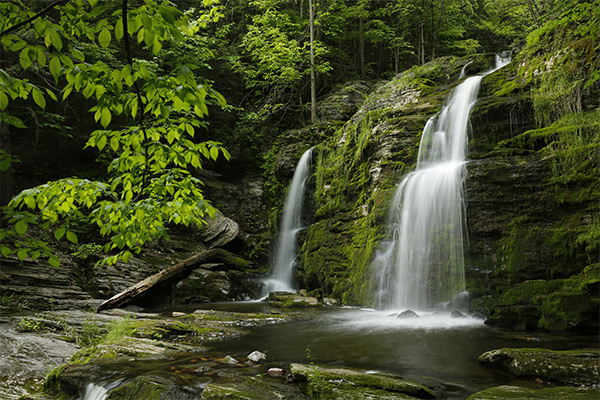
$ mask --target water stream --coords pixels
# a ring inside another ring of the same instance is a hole
[[[265,280],[265,287],[263,292],[263,296],[267,296],[269,292],[278,291],[294,291],[293,274],[297,256],[297,235],[304,228],[302,219],[305,189],[306,183],[310,175],[310,169],[312,158],[312,148],[303,154],[299,161],[287,194],[284,211],[275,249],[271,271],[271,277]]]
[[[443,108],[427,122],[422,133],[416,169],[402,180],[395,193],[388,216],[388,239],[381,244],[374,262],[378,277],[378,287],[376,297],[377,306],[382,309],[433,310],[451,302],[453,308],[465,310],[464,297],[465,286],[463,246],[464,218],[463,181],[465,174],[465,158],[467,151],[469,114],[476,101],[480,83],[485,74],[467,78],[450,93]],[[497,55],[495,70],[505,65],[509,60]]]
[[[556,350],[599,347],[596,338],[559,335],[541,332],[513,332],[487,327],[480,318],[452,318],[449,313],[431,312],[419,312],[420,318],[398,319],[395,312],[353,308],[295,310],[299,317],[286,322],[248,327],[250,335],[209,344],[209,351],[177,353],[163,359],[142,359],[133,361],[105,362],[97,365],[93,379],[96,385],[89,385],[84,400],[103,400],[107,391],[140,375],[169,376],[177,382],[175,398],[183,400],[199,400],[206,384],[219,381],[218,374],[230,372],[254,376],[264,374],[271,366],[288,370],[290,363],[308,363],[307,348],[317,364],[332,367],[347,367],[400,375],[419,381],[435,388],[438,398],[452,400],[464,399],[473,393],[493,386],[508,385],[536,388],[548,387],[543,383],[537,383],[531,379],[514,378],[510,374],[479,364],[476,359],[484,352],[499,348],[540,347]],[[246,312],[269,312],[270,308],[267,302],[235,302],[176,307],[171,309],[189,313],[198,308]],[[255,366],[223,366],[216,361],[227,355],[242,359],[255,350],[265,353],[268,359]],[[201,372],[206,365],[214,367],[210,372]]]

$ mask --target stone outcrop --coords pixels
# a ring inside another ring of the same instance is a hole
[[[467,400],[502,400],[512,398],[516,399],[531,400],[561,399],[562,400],[596,400],[600,395],[600,389],[588,387],[557,387],[533,389],[515,386],[497,386],[476,393],[468,397]]]
[[[536,348],[525,348],[515,349],[505,348],[486,352],[479,357],[479,363],[497,368],[509,372],[512,376],[521,377],[536,378],[541,380],[574,385],[597,385],[600,381],[600,351],[596,349],[591,349],[564,351],[554,351]]]
[[[436,398],[434,391],[421,384],[398,376],[379,373],[367,373],[366,371],[343,368],[332,368],[320,366],[293,363],[290,367],[292,376],[296,381],[307,382],[309,394],[329,398],[332,392],[332,398],[357,399],[432,399]]]

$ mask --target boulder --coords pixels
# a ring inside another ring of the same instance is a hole
[[[421,399],[434,399],[436,396],[433,390],[414,381],[408,380],[402,377],[394,375],[379,373],[367,373],[366,371],[360,370],[341,368],[331,368],[320,366],[293,363],[290,367],[293,378],[297,381],[304,381],[313,382],[321,386],[323,390],[328,390],[331,388],[335,388],[339,389],[341,383],[354,387],[364,388],[379,391],[391,396],[394,393],[401,393]],[[354,398],[385,398],[387,397],[351,397]],[[351,398],[342,396],[337,398]]]
[[[255,351],[251,353],[250,353],[247,358],[251,361],[255,363],[257,363],[262,360],[265,360],[267,355],[259,351]]]
[[[199,239],[209,248],[222,247],[236,238],[240,230],[239,225],[234,221],[223,216],[220,212],[216,212],[214,218],[207,216],[205,219],[206,224],[199,230]]]
[[[227,381],[221,381],[208,384],[202,393],[202,400],[221,400],[225,399],[238,400],[268,400],[277,399],[300,400],[306,400],[307,398],[304,394],[299,391],[297,387],[288,385],[286,383],[263,379],[259,377],[246,377],[229,373]]]
[[[555,351],[537,348],[504,348],[489,351],[481,355],[478,360],[481,364],[488,365],[508,372],[517,377],[534,377],[546,381],[553,381],[567,384],[584,385],[597,385],[600,381],[600,349],[591,349],[564,351]]]
[[[406,310],[397,315],[396,319],[405,319],[420,318],[418,314],[411,310]]]
[[[468,397],[467,400],[502,400],[507,399],[540,400],[554,399],[569,400],[597,400],[600,396],[600,388],[594,387],[556,387],[536,389],[526,388],[514,386],[497,386],[476,393]]]
[[[455,318],[460,319],[467,318],[467,316],[462,313],[461,312],[457,310],[452,310],[450,314],[451,318]]]

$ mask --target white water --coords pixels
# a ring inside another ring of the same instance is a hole
[[[272,276],[265,280],[265,297],[269,292],[278,291],[295,291],[292,278],[297,256],[297,235],[304,228],[302,220],[303,200],[305,192],[305,187],[310,175],[310,167],[312,159],[312,149],[308,149],[302,156],[297,166],[291,183],[288,191],[281,225],[279,230],[273,263],[271,267]]]
[[[108,395],[108,390],[105,388],[92,383],[89,383],[86,387],[83,397],[80,398],[83,400],[105,400]]]
[[[466,305],[464,299],[465,284],[463,246],[464,219],[463,178],[465,174],[465,158],[467,151],[469,114],[477,99],[477,95],[483,75],[468,78],[453,90],[441,111],[427,122],[422,134],[416,170],[405,177],[396,190],[388,216],[388,239],[381,244],[374,262],[378,277],[378,287],[376,303],[379,308],[425,310],[455,308],[464,309]],[[496,69],[505,65],[511,60],[501,56],[496,56]]]

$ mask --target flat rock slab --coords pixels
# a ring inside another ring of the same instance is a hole
[[[600,397],[600,388],[584,387],[554,387],[550,388],[534,389],[511,386],[498,386],[481,391],[474,394],[467,398],[467,400],[500,400],[511,399],[534,400],[546,400],[550,399],[571,400],[598,400]]]
[[[434,391],[425,386],[413,381],[408,380],[402,377],[393,375],[378,373],[367,373],[364,371],[341,368],[330,368],[319,366],[294,363],[290,366],[293,378],[298,381],[321,381],[331,387],[332,391],[339,391],[344,388],[343,392],[356,393],[360,392],[355,388],[365,388],[383,391],[388,396],[392,396],[392,393],[401,393],[409,397],[389,397],[392,398],[407,398],[434,399],[436,396]],[[361,399],[370,397],[346,397]],[[343,396],[339,398],[347,398]]]
[[[309,398],[297,389],[297,387],[288,385],[284,383],[271,380],[262,379],[257,377],[252,377],[234,376],[233,374],[229,377],[231,382],[225,382],[211,383],[207,385],[202,393],[202,400],[221,400],[225,399],[240,400],[270,400],[275,399],[298,400],[305,400]]]
[[[600,385],[600,349],[588,349],[564,351],[557,351],[535,348],[504,348],[489,351],[481,355],[478,360],[482,364],[489,365],[508,372],[518,377],[532,377],[564,383],[580,385]]]
[[[28,393],[24,386],[36,387],[41,385],[50,369],[68,362],[71,357],[79,348],[76,344],[63,341],[48,335],[33,333],[20,333],[8,325],[0,324],[0,378],[0,391],[2,398],[8,400],[17,399]]]

